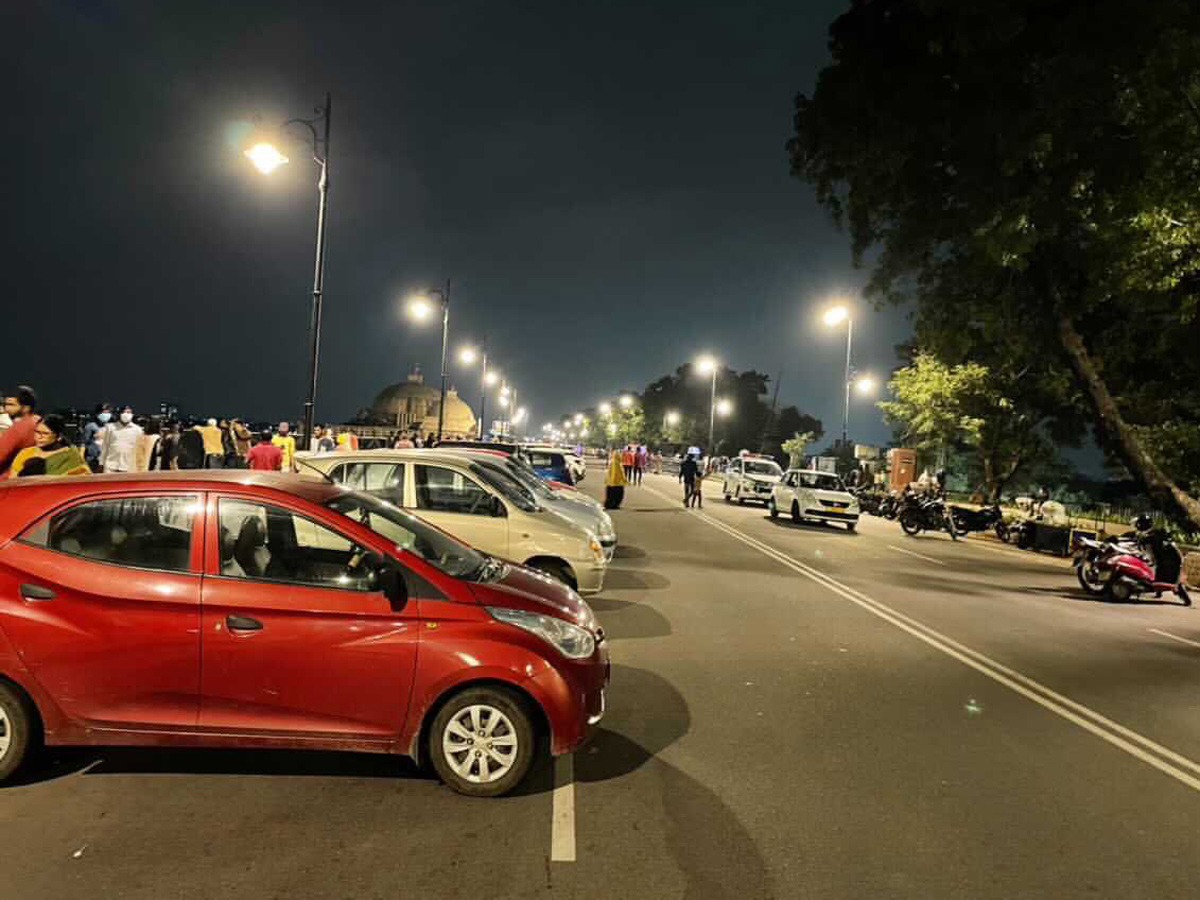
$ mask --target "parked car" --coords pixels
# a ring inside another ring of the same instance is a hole
[[[857,499],[845,489],[841,480],[836,474],[810,469],[790,469],[773,489],[768,505],[771,518],[775,518],[783,511],[789,511],[793,520],[798,523],[808,520],[845,523],[848,532],[856,529],[860,511]]]
[[[10,481],[0,484],[0,780],[12,775],[37,745],[111,745],[297,747],[403,754],[430,765],[447,784],[464,794],[496,797],[523,781],[544,738],[555,755],[573,751],[604,712],[609,663],[605,637],[589,607],[575,592],[543,573],[484,554],[385,500],[320,480],[270,473],[213,470]]]
[[[768,503],[773,488],[783,476],[783,471],[773,459],[765,456],[745,454],[729,461],[724,473],[722,492],[726,501],[736,500],[740,504],[750,501]]]
[[[564,491],[553,490],[547,483],[509,457],[492,451],[461,448],[449,448],[443,452],[456,453],[476,460],[480,465],[495,470],[497,476],[516,482],[518,488],[530,492],[532,499],[595,533],[604,549],[607,558],[611,561],[617,545],[617,534],[609,514],[598,505],[579,502]]]
[[[451,448],[425,450],[389,450],[330,453],[307,458],[302,462],[338,483],[379,496],[414,513],[479,550],[538,569],[583,593],[596,593],[602,588],[608,557],[597,535],[492,476],[481,465]]]

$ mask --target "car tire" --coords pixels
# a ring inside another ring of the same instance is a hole
[[[771,497],[768,502],[768,508],[769,516],[772,520],[778,518],[779,512],[774,497]]]
[[[855,522],[846,522],[846,530],[851,533],[853,533],[856,531],[857,523]]]
[[[568,586],[573,590],[577,589],[578,583],[567,566],[562,563],[550,560],[537,560],[528,564],[532,568],[541,572]]]
[[[513,691],[497,686],[467,688],[449,699],[439,710],[429,729],[427,751],[438,776],[450,788],[463,795],[473,797],[496,797],[508,793],[524,779],[533,764],[537,749],[537,736],[527,703]]]
[[[23,694],[7,683],[0,682],[0,782],[4,781],[18,770],[35,744],[36,717],[28,701]]]
[[[793,502],[791,510],[791,516],[793,523],[800,524],[803,522],[803,518],[800,513],[798,503]]]
[[[729,491],[725,491],[723,497],[724,495],[724,500],[727,504],[731,502],[731,497],[730,493],[727,492]]]
[[[742,496],[741,491],[741,486],[739,485],[735,491],[735,499],[738,505],[745,505],[745,500]]]

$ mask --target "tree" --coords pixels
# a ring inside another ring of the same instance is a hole
[[[1145,0],[1133,16],[1124,0],[857,0],[831,27],[832,65],[821,72],[813,96],[796,98],[796,137],[788,144],[793,174],[815,185],[818,198],[849,231],[856,259],[873,258],[868,295],[878,302],[915,302],[918,333],[967,333],[998,348],[1019,367],[1031,364],[1068,382],[1102,447],[1121,462],[1160,503],[1200,528],[1200,503],[1181,488],[1190,454],[1168,452],[1163,423],[1179,422],[1194,431],[1200,419],[1200,321],[1196,317],[1200,280],[1200,110],[1200,5],[1169,0]]]
[[[820,435],[815,432],[809,431],[807,432],[793,432],[793,436],[782,443],[781,449],[788,457],[789,468],[796,468],[802,465],[805,450],[808,445],[819,439]]]

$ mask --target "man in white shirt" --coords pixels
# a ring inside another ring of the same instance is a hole
[[[142,427],[133,423],[133,410],[127,406],[122,409],[117,422],[108,424],[103,434],[100,464],[102,472],[131,472],[138,471],[137,462],[137,453],[139,441],[143,434]]]

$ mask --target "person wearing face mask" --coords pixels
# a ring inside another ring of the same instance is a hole
[[[23,385],[4,396],[4,411],[11,417],[13,424],[0,435],[0,479],[8,478],[13,461],[22,450],[35,446],[35,430],[40,418],[35,412],[38,402],[36,393],[32,388]]]
[[[278,430],[270,443],[279,448],[282,454],[282,472],[293,472],[297,471],[295,459],[296,445],[295,438],[290,433],[290,427],[288,422],[284,421],[279,423]]]
[[[93,472],[100,472],[100,458],[101,448],[100,441],[105,428],[111,420],[112,416],[111,406],[106,403],[97,405],[93,419],[86,424],[82,432],[80,445],[82,448],[85,459]]]
[[[103,432],[100,464],[104,473],[130,472],[137,471],[138,448],[143,432],[142,428],[133,422],[133,412],[131,407],[125,405],[122,409],[117,422],[108,424]]]
[[[13,477],[26,477],[42,475],[53,476],[63,476],[91,474],[91,470],[78,448],[68,444],[65,438],[65,421],[61,415],[50,414],[40,420],[35,429],[35,446],[22,450],[14,460],[11,471]]]

